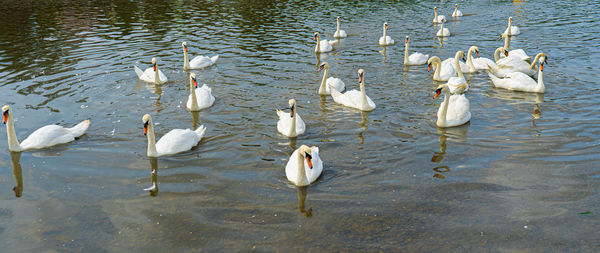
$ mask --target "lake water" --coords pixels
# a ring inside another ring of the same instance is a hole
[[[0,5],[0,102],[12,106],[18,138],[22,139],[44,124],[73,125],[86,118],[93,122],[86,135],[73,143],[10,155],[4,133],[0,137],[0,244],[3,252],[30,252],[233,251],[287,252],[382,251],[471,252],[553,251],[594,252],[600,251],[600,165],[599,73],[596,66],[600,59],[600,4],[596,1],[470,1],[458,3],[465,16],[445,24],[454,35],[441,42],[431,21],[435,4],[444,16],[452,13],[454,2],[372,1],[209,1],[194,2],[146,1],[61,2],[9,1]],[[446,58],[477,44],[483,57],[491,58],[510,15],[523,33],[510,41],[513,48],[524,48],[530,56],[543,51],[549,56],[544,72],[546,94],[520,93],[493,88],[485,72],[469,74],[472,121],[465,126],[445,129],[435,127],[436,113],[442,99],[433,99],[435,86],[425,66],[403,67],[404,36],[411,35],[411,50]],[[152,160],[146,157],[147,139],[142,134],[142,116],[148,112],[153,116],[157,137],[174,128],[208,127],[204,140],[189,152]],[[364,68],[366,89],[378,108],[366,114],[335,104],[330,97],[316,94],[322,73],[317,72],[317,59],[331,64],[330,76],[340,77],[350,89],[358,89],[357,69]],[[216,99],[215,105],[198,113],[187,112],[188,74],[183,69],[182,41],[187,41],[191,55],[221,55],[216,66],[194,71],[201,83],[208,83]],[[286,180],[284,169],[290,153],[302,144],[319,146],[325,169],[321,178],[309,187],[297,188]],[[298,112],[307,123],[307,132],[293,141],[277,133],[275,108],[285,108],[290,97],[298,101]],[[336,16],[342,16],[342,28],[350,34],[331,52],[315,58],[313,32],[320,31],[323,39],[332,39]],[[132,65],[148,68],[152,57],[158,57],[159,66],[170,81],[160,86],[138,82]],[[388,34],[398,42],[384,49],[377,44],[385,20],[389,25]],[[144,189],[157,179],[159,192],[152,197]],[[151,176],[152,167],[158,168],[157,175]]]

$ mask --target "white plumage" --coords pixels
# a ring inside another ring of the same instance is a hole
[[[333,50],[333,49],[332,45],[336,43],[335,41],[322,40],[321,41],[319,32],[315,32],[314,36],[314,40],[316,40],[315,53],[320,53],[329,52]]]
[[[144,124],[144,134],[147,134],[148,138],[148,146],[147,155],[150,157],[156,157],[174,154],[190,150],[193,147],[197,145],[204,135],[206,128],[202,125],[195,130],[187,129],[173,129],[163,136],[162,136],[158,142],[155,142],[154,128],[150,114],[144,115],[142,120]]]
[[[215,64],[219,57],[219,55],[216,55],[212,57],[204,56],[203,55],[194,57],[191,61],[188,61],[189,58],[188,53],[187,43],[182,41],[182,45],[184,54],[184,70],[195,69],[201,69],[212,65]]]
[[[162,84],[168,81],[167,77],[164,74],[159,68],[158,70],[158,66],[156,58],[152,58],[152,62],[153,66],[154,67],[148,68],[144,71],[143,71],[138,67],[134,65],[134,69],[139,79],[146,82],[151,83],[158,84]]]
[[[190,94],[187,101],[186,106],[190,111],[198,111],[202,109],[208,108],[214,104],[215,98],[211,93],[211,88],[206,84],[198,88],[196,77],[195,73],[190,73]]]
[[[373,111],[376,107],[375,103],[366,95],[364,84],[364,70],[360,69],[358,72],[359,75],[360,91],[355,89],[344,92],[346,93],[341,93],[334,89],[331,90],[331,95],[334,101],[345,106],[350,107],[364,111]]]
[[[409,46],[410,40],[409,36],[406,36],[405,43],[405,48],[404,65],[422,65],[426,63],[430,55],[426,55],[418,52],[408,55],[409,53]]]
[[[324,69],[325,70],[323,76],[318,92],[321,95],[330,95],[331,93],[330,89],[334,89],[340,92],[344,91],[345,89],[345,84],[341,79],[334,77],[328,77],[329,69],[329,65],[327,62],[323,62],[319,67],[318,71],[320,71]]]
[[[289,100],[290,109],[290,113],[283,112],[282,110],[277,110],[277,114],[279,118],[277,125],[277,130],[282,134],[288,137],[296,137],[304,133],[306,129],[305,123],[297,112],[296,106],[296,102],[293,98]]]
[[[387,22],[383,24],[383,35],[379,40],[379,45],[391,45],[395,43],[393,39],[389,36],[385,35],[387,34],[388,25]]]
[[[319,156],[319,148],[314,146],[309,148],[308,146],[304,145],[294,151],[290,157],[285,169],[287,179],[291,182],[297,186],[305,186],[310,184],[316,180],[321,174],[323,170],[323,164],[321,159]]]

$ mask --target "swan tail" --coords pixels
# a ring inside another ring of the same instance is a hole
[[[138,67],[134,65],[134,69],[139,79],[140,77],[141,79],[141,75],[142,76],[144,72]]]
[[[83,135],[88,128],[90,124],[90,120],[84,120],[75,126],[67,129],[76,137]]]
[[[203,125],[202,125],[195,130],[196,134],[200,137],[200,139],[204,136],[206,129],[207,128]]]
[[[210,59],[214,65],[216,63],[219,57],[219,55],[216,55],[210,58]]]

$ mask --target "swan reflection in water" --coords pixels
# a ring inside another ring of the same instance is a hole
[[[10,152],[10,155],[13,168],[13,174],[17,185],[13,188],[14,193],[17,198],[21,197],[23,191],[23,187],[22,168],[20,162],[20,160],[21,152]]]
[[[367,117],[369,112],[361,111],[361,122],[357,125],[363,129],[358,133],[358,137],[361,145],[364,144],[364,140],[363,133],[368,130],[368,124],[369,122]]]
[[[307,194],[307,187],[309,186],[300,186],[302,187],[297,187],[298,203],[298,210],[302,213],[308,218],[312,217],[312,207],[309,207],[308,210],[305,208],[305,202]]]
[[[535,120],[539,119],[540,118],[542,114],[540,106],[537,104],[535,104],[532,115],[531,123],[534,128],[536,125]]]
[[[439,138],[439,152],[435,152],[431,159],[431,162],[440,163],[443,159],[446,154],[447,146],[447,142],[448,138],[452,138],[452,140],[461,142],[465,141],[466,137],[470,124],[468,121],[467,123],[459,126],[446,128],[442,128],[438,127],[436,132],[440,135]],[[436,172],[433,176],[437,178],[443,179],[446,177],[441,174],[450,171],[450,168],[447,166],[439,166],[432,169]]]
[[[381,45],[382,49],[383,50],[379,51],[381,55],[382,53],[383,57],[382,63],[385,63],[386,59],[386,46],[382,46]]]
[[[162,96],[162,90],[161,85],[154,84],[145,82],[141,80],[138,79],[138,80],[135,86],[135,90],[141,90],[142,86],[142,82],[146,84],[146,89],[155,94],[159,96],[157,98],[156,101],[156,106],[160,106],[161,104],[160,100]]]
[[[156,157],[149,157],[149,159],[151,167],[151,180],[152,186],[144,189],[146,191],[148,191],[151,196],[157,196],[159,190],[157,184],[157,177],[158,165],[157,161],[158,161]]]

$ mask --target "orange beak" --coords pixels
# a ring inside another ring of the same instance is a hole
[[[187,52],[188,52],[187,46],[184,46],[184,51]]]
[[[389,29],[387,23],[385,26],[386,30]]]
[[[197,85],[198,87],[196,79],[192,79],[193,83],[195,88],[198,88]]]
[[[476,50],[475,52],[478,58],[479,56],[480,58],[478,51]]]
[[[438,97],[441,93],[441,89],[437,89],[439,90],[436,90],[436,94],[434,95],[434,99]]]
[[[310,156],[306,156],[306,160],[308,165],[311,170],[313,167]]]
[[[290,106],[290,117],[293,118],[294,116],[294,106],[293,104],[291,108]]]
[[[145,124],[144,122],[143,132],[144,136],[147,135],[148,127],[148,122],[146,122]]]
[[[8,116],[8,113],[6,112],[4,113],[3,114],[3,124],[6,124]]]
[[[156,65],[154,63],[153,68],[153,70],[156,71]]]
[[[405,41],[405,43],[408,43],[409,39],[410,38],[406,38]]]
[[[543,71],[544,66],[543,62],[541,65],[540,63],[540,71]]]
[[[363,76],[361,73],[359,76],[359,83],[362,83],[363,81]]]
[[[428,73],[431,69],[432,65],[430,63],[428,66]]]
[[[317,38],[317,36],[316,33],[313,39],[314,40],[318,39]]]

